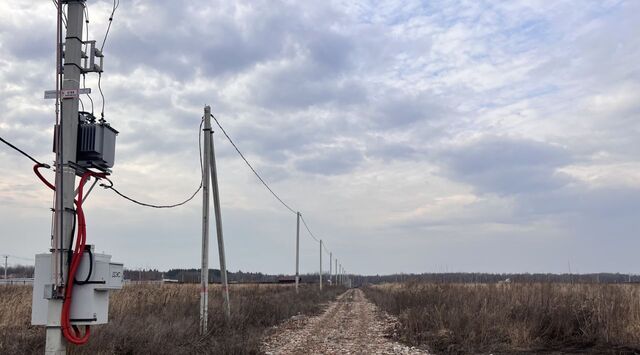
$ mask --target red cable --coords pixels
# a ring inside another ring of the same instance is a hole
[[[76,272],[80,265],[83,256],[86,243],[86,223],[84,213],[82,208],[83,192],[83,188],[87,180],[90,176],[99,177],[106,177],[105,174],[88,171],[82,175],[79,183],[77,199],[75,199],[77,219],[78,224],[76,241],[74,250],[72,255],[67,278],[67,282],[61,315],[61,326],[64,337],[72,344],[81,345],[86,343],[90,336],[90,326],[86,324],[84,336],[81,336],[78,327],[71,325],[70,316],[70,312],[72,300],[72,294]],[[33,169],[38,178],[47,186],[55,191],[55,186],[46,180],[40,173],[38,169],[44,166],[40,164],[36,164]]]

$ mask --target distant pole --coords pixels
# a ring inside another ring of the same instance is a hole
[[[334,270],[334,276],[336,284],[337,285],[339,285],[338,276],[338,260],[339,259],[335,258],[334,265],[335,265]]]
[[[319,262],[319,290],[322,291],[322,251],[322,240],[320,240],[319,243],[320,248],[319,249],[320,253]]]
[[[5,255],[4,258],[5,258],[4,271],[4,279],[7,280],[7,276],[8,262],[8,255]]]
[[[297,217],[296,238],[296,254],[295,285],[296,293],[300,292],[299,291],[299,252],[300,220],[300,212],[295,213]]]
[[[201,285],[200,294],[200,331],[201,335],[207,334],[208,310],[208,296],[209,282],[208,272],[209,268],[208,261],[209,257],[208,253],[209,249],[209,214],[210,189],[209,185],[210,165],[209,149],[211,138],[210,106],[205,106],[204,111],[204,126],[203,130],[204,138],[203,166],[202,177],[203,199],[202,222],[201,272],[200,280]]]
[[[332,276],[332,252],[330,252],[329,269],[329,281],[332,286],[334,284]]]
[[[214,207],[214,211],[216,219],[216,227],[220,266],[221,280],[223,291],[223,304],[226,322],[230,322],[230,311],[229,294],[226,264],[224,243],[222,225],[221,209],[220,205],[219,188],[217,176],[217,170],[215,158],[215,153],[212,132],[211,132],[210,137],[211,137],[209,146],[211,163],[211,176],[212,188]],[[210,114],[210,109],[207,105],[208,111],[205,111],[205,117]]]

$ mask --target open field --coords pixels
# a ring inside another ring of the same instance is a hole
[[[72,348],[74,354],[137,354],[142,353],[185,354],[204,353],[227,354],[250,354],[259,352],[261,339],[264,330],[298,314],[315,314],[321,310],[323,305],[345,290],[339,287],[326,287],[320,295],[316,286],[303,285],[298,296],[293,286],[271,285],[231,286],[232,321],[229,327],[225,326],[219,287],[212,286],[209,298],[209,334],[203,337],[199,336],[199,285],[129,285],[111,295],[109,324],[93,327],[91,339],[87,345]],[[5,286],[0,289],[0,354],[42,353],[44,344],[44,328],[30,326],[31,286]]]
[[[640,352],[640,285],[569,284],[547,283],[479,284],[397,283],[372,286],[364,288],[367,297],[382,309],[398,317],[399,323],[396,330],[397,339],[410,345],[431,349],[436,353],[469,353],[562,352],[635,353]]]

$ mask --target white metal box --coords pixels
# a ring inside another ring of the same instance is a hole
[[[74,284],[70,315],[71,323],[78,325],[103,324],[108,323],[109,290],[122,288],[123,278],[123,264],[117,263],[111,263],[111,255],[93,253],[91,276],[86,284]],[[51,254],[36,254],[32,302],[32,325],[47,325],[48,298],[50,298],[52,286],[51,271],[52,265]],[[76,280],[84,282],[89,274],[91,260],[89,254],[85,253],[76,274]]]

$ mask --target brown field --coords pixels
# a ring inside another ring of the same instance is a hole
[[[437,353],[555,353],[559,352],[580,353],[640,353],[640,285],[532,283],[490,284],[461,284],[405,283],[364,287],[367,297],[382,309],[399,318],[395,336],[399,340],[410,345],[430,349]]]
[[[110,324],[92,327],[92,335],[88,344],[73,348],[72,354],[139,354],[143,353],[166,354],[248,354],[259,353],[260,343],[264,330],[296,314],[314,314],[320,311],[323,304],[345,291],[342,287],[326,287],[321,295],[313,285],[303,285],[298,296],[293,286],[267,285],[233,285],[230,289],[232,312],[231,325],[225,326],[220,288],[213,286],[209,296],[209,333],[205,336],[199,336],[199,285],[128,285],[121,290],[112,293],[110,300]],[[15,354],[44,353],[44,328],[30,326],[31,286],[2,286],[0,293],[0,354]]]

